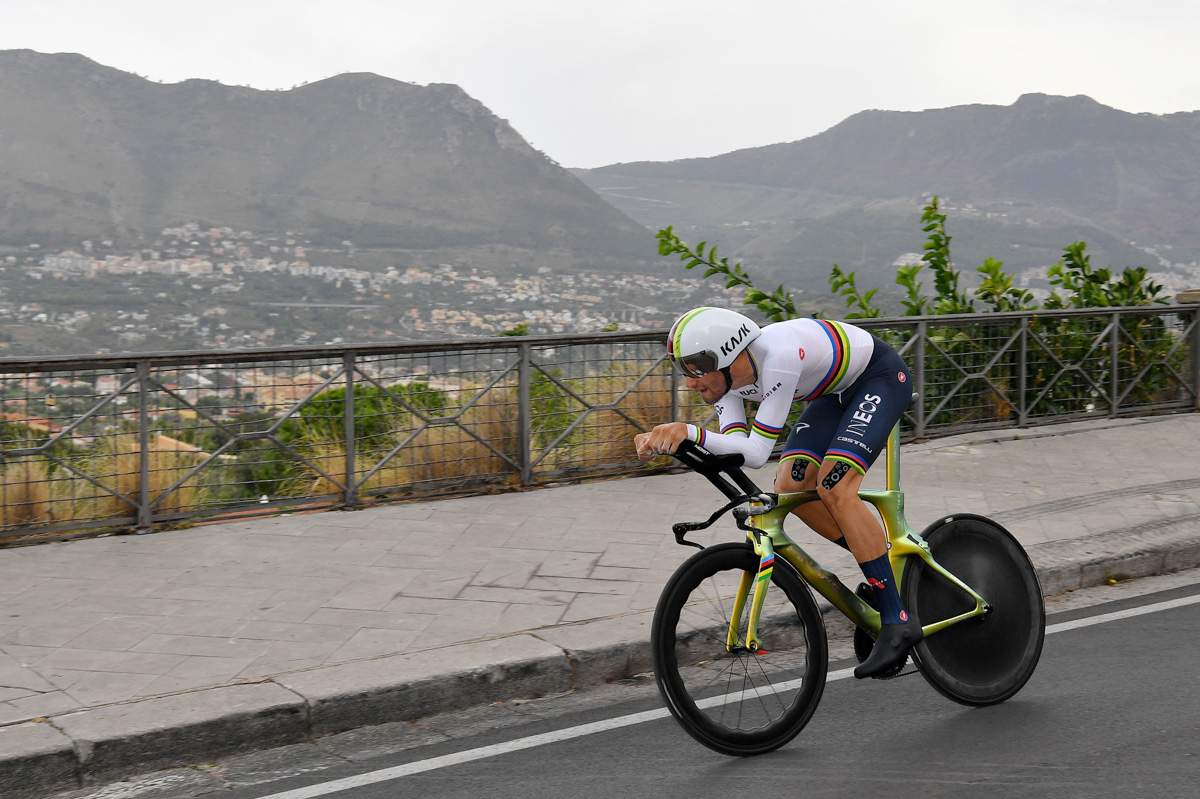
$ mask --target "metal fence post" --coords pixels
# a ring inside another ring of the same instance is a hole
[[[1027,392],[1028,388],[1028,339],[1030,318],[1024,315],[1021,319],[1018,346],[1019,357],[1018,364],[1018,426],[1022,428],[1027,426],[1028,412]]]
[[[1200,305],[1193,311],[1192,316],[1193,323],[1192,334],[1192,380],[1193,396],[1196,408],[1200,410]]]
[[[137,529],[146,530],[152,527],[152,511],[150,493],[150,461],[149,388],[150,366],[147,360],[139,360],[137,364],[139,457],[139,497],[137,507]]]
[[[924,438],[926,421],[924,409],[927,398],[925,382],[925,348],[927,328],[926,322],[920,320],[917,324],[915,354],[915,362],[914,389],[920,396],[914,407],[916,422],[914,433],[914,437],[919,440]]]
[[[343,354],[343,367],[345,371],[344,414],[345,471],[344,505],[350,509],[358,505],[358,487],[356,479],[355,394],[355,381],[354,377],[356,365],[355,353],[351,351]]]
[[[525,486],[532,484],[532,440],[531,405],[531,352],[528,344],[523,343],[518,345],[519,364],[518,369],[518,408],[520,484]]]
[[[668,362],[670,378],[671,402],[671,421],[680,421],[679,418],[680,409],[679,404],[679,383],[677,370]]]
[[[1119,312],[1113,312],[1110,318],[1111,329],[1109,338],[1110,356],[1110,383],[1109,416],[1114,417],[1118,414],[1119,392],[1119,354],[1120,316]]]

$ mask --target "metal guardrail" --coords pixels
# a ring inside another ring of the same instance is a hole
[[[665,360],[661,332],[472,340],[402,345],[144,354],[128,356],[0,360],[0,544],[184,524],[199,519],[361,505],[383,500],[502,490],[659,468],[635,461],[631,435],[671,418],[706,423],[712,412],[686,391]],[[905,419],[905,438],[1050,421],[1195,410],[1200,396],[1200,305],[857,320],[896,346],[913,368],[914,387],[923,397]]]

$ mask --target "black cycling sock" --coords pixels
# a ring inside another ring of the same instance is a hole
[[[900,624],[908,621],[909,617],[904,608],[896,589],[892,569],[886,553],[875,559],[858,565],[867,579],[868,584],[873,588],[880,607],[881,620],[882,624]]]
[[[849,551],[849,546],[844,535],[833,541],[835,544]]]

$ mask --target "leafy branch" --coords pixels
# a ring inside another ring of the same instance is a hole
[[[844,273],[837,264],[834,264],[829,280],[832,292],[844,297],[847,307],[857,307],[859,310],[844,314],[844,318],[848,319],[861,318],[874,318],[882,315],[882,311],[870,305],[870,301],[879,289],[871,289],[864,294],[860,293],[856,285],[855,272]]]
[[[928,239],[923,246],[925,252],[922,259],[934,272],[934,283],[937,296],[934,306],[934,314],[966,313],[975,311],[974,304],[964,291],[959,290],[960,273],[953,268],[949,246],[951,239],[945,228],[947,216],[939,211],[936,195],[929,205],[924,208],[921,220],[924,232],[928,234]]]
[[[900,267],[894,282],[906,290],[903,300],[906,316],[976,313],[976,300],[988,311],[1038,310],[1033,293],[1016,286],[1014,275],[1003,271],[1003,262],[989,257],[976,271],[981,275],[981,284],[971,292],[960,287],[961,274],[953,265],[950,250],[951,237],[945,227],[947,216],[939,210],[939,199],[935,196],[923,210],[921,221],[926,238],[921,262]],[[1161,294],[1163,286],[1152,281],[1144,267],[1126,268],[1117,280],[1110,269],[1093,269],[1083,241],[1066,246],[1062,260],[1048,271],[1053,291],[1041,307],[1045,309],[1133,306],[1168,302]],[[800,316],[790,295],[781,285],[769,293],[756,287],[743,267],[718,256],[716,246],[706,249],[708,242],[701,242],[694,250],[680,240],[668,226],[657,233],[660,256],[678,255],[688,269],[704,265],[706,278],[720,274],[728,287],[745,286],[744,304],[755,306],[773,322]],[[844,315],[848,319],[881,317],[883,311],[870,304],[879,289],[859,290],[854,272],[845,272],[835,263],[828,280],[832,293],[842,297],[850,311]],[[934,297],[925,296],[917,276],[927,265],[933,275]]]
[[[1055,288],[1045,304],[1045,308],[1135,306],[1167,303],[1166,298],[1158,296],[1164,287],[1148,278],[1146,267],[1125,268],[1119,280],[1114,281],[1111,269],[1092,269],[1085,242],[1077,242],[1065,247],[1063,259],[1049,269],[1049,281]],[[1066,297],[1058,293],[1060,289],[1067,291]]]
[[[670,226],[656,233],[660,257],[678,254],[688,270],[701,266],[706,268],[704,278],[722,274],[727,288],[733,288],[740,285],[745,287],[744,304],[754,306],[772,321],[781,321],[799,316],[792,297],[781,285],[769,293],[757,288],[740,263],[729,264],[728,258],[718,257],[717,247],[713,246],[705,252],[707,242],[701,242],[694,250],[676,236]]]

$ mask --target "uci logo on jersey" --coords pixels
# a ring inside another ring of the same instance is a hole
[[[721,345],[721,351],[723,355],[728,355],[734,351],[739,343],[750,333],[749,329],[747,325],[743,324],[736,334],[730,338],[729,342]]]

